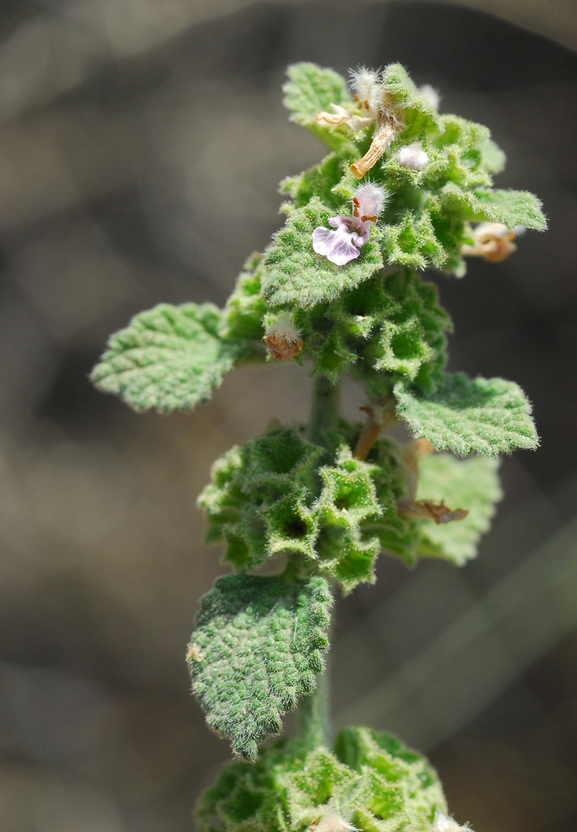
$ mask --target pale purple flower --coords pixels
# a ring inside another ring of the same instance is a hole
[[[353,198],[353,216],[340,216],[328,218],[329,225],[335,230],[319,227],[315,229],[312,236],[313,244],[313,250],[318,254],[326,256],[328,260],[336,265],[342,266],[359,256],[361,247],[369,240],[371,226],[375,223],[384,205],[385,193],[383,189],[372,184],[368,183],[357,189]]]

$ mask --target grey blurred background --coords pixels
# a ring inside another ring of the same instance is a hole
[[[577,13],[573,0],[491,0],[445,5],[429,2],[170,0],[3,0],[0,10],[0,824],[1,832],[182,832],[192,829],[191,805],[228,755],[228,747],[205,729],[200,709],[190,697],[184,655],[199,599],[220,571],[218,550],[202,547],[203,521],[194,504],[216,455],[263,429],[271,418],[306,420],[309,380],[296,365],[234,372],[211,402],[188,416],[135,415],[118,401],[95,392],[86,379],[110,332],[126,324],[131,315],[160,301],[224,301],[247,254],[264,247],[279,224],[277,182],[317,160],[323,151],[306,132],[288,123],[280,92],[286,64],[309,59],[344,72],[351,66],[403,62],[418,81],[440,89],[443,108],[489,125],[510,159],[499,185],[532,190],[542,198],[551,222],[548,234],[526,234],[513,258],[499,265],[472,262],[464,281],[438,276],[442,299],[456,319],[451,343],[452,368],[518,380],[533,401],[543,446],[537,453],[519,453],[502,464],[506,496],[478,560],[461,570],[431,561],[410,572],[390,558],[381,558],[377,586],[360,588],[338,605],[332,666],[334,723],[359,722],[390,729],[429,753],[444,781],[453,813],[480,832],[569,832],[577,829],[577,390],[575,368],[577,356],[577,165],[576,161]],[[358,389],[349,386],[344,407],[353,419],[363,399]]]

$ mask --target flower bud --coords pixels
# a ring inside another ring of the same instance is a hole
[[[405,167],[414,170],[423,170],[428,163],[429,159],[428,155],[422,148],[419,142],[399,148],[397,155],[398,162]]]
[[[267,328],[263,339],[266,343],[269,354],[275,358],[282,361],[290,360],[300,353],[303,348],[303,341],[289,314],[283,313],[278,317],[276,321]]]

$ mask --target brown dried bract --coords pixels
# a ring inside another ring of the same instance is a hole
[[[474,246],[464,245],[461,250],[462,255],[483,257],[487,262],[496,263],[501,262],[511,255],[517,249],[517,245],[513,242],[516,236],[515,232],[500,223],[482,223],[473,231]]]
[[[357,179],[361,179],[378,161],[381,157],[397,131],[403,128],[403,124],[392,107],[388,105],[388,96],[387,101],[383,103],[383,107],[379,111],[377,115],[375,131],[372,142],[367,152],[363,157],[352,164],[349,168]]]
[[[282,313],[266,330],[263,339],[267,346],[270,355],[279,360],[284,361],[292,359],[302,351],[303,347],[303,341],[298,330],[295,326],[291,316],[287,313]]]
[[[317,124],[324,126],[334,126],[345,125],[355,132],[361,129],[366,129],[373,122],[373,118],[369,116],[360,116],[339,105],[330,104],[334,112],[318,111],[315,117]]]
[[[303,341],[299,336],[293,337],[288,337],[281,335],[265,335],[264,340],[267,346],[269,353],[275,358],[282,361],[286,361],[291,359],[298,355],[303,350]]]
[[[401,513],[418,518],[433,519],[437,525],[464,519],[469,514],[468,510],[462,509],[451,510],[445,505],[444,501],[438,502],[430,500],[421,500],[417,501],[400,501],[398,506]]]

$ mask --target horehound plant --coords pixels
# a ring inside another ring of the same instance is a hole
[[[343,729],[333,742],[327,720],[325,662],[334,590],[350,593],[360,582],[374,582],[376,557],[384,550],[414,567],[419,557],[440,557],[460,567],[475,555],[478,538],[488,527],[500,490],[497,474],[499,455],[517,448],[535,448],[538,441],[526,396],[514,382],[446,373],[446,336],[452,321],[439,304],[435,284],[421,277],[426,268],[462,278],[467,255],[497,263],[513,252],[519,231],[546,227],[538,200],[527,192],[492,189],[492,176],[501,170],[505,158],[485,127],[438,111],[438,95],[429,87],[418,89],[398,63],[378,72],[361,69],[352,73],[350,85],[337,73],[306,63],[290,67],[285,101],[294,122],[310,129],[330,151],[317,165],[280,183],[287,220],[263,254],[251,254],[223,311],[210,304],[161,305],[137,315],[127,328],[113,335],[91,378],[102,391],[115,393],[136,410],[185,411],[208,399],[230,369],[247,362],[298,361],[315,378],[309,425],[272,424],[263,435],[230,450],[213,464],[211,481],[198,500],[208,519],[208,541],[225,543],[224,559],[232,568],[203,599],[187,654],[193,689],[206,713],[208,725],[230,741],[235,758],[198,802],[198,827],[201,832],[345,832],[449,832],[463,828],[449,817],[439,778],[424,758],[390,735],[359,727]],[[366,391],[364,424],[348,423],[339,414],[339,384],[349,373]],[[263,741],[281,731],[283,714],[298,706],[298,736],[262,746]],[[386,434],[398,422],[406,425],[407,442]],[[276,574],[257,574],[270,559],[277,559]]]

